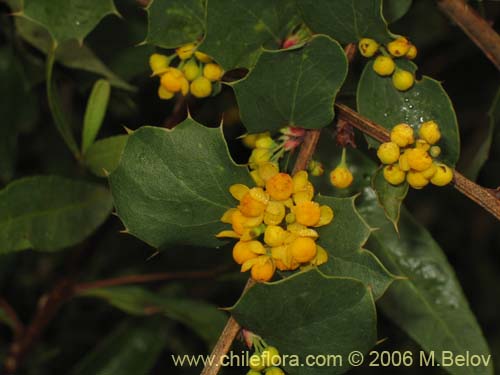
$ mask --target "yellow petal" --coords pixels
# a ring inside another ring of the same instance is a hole
[[[332,209],[328,206],[324,205],[320,207],[320,218],[319,222],[314,226],[316,227],[323,226],[328,224],[332,221],[334,217],[334,213]]]
[[[261,164],[260,164],[258,168],[258,172],[262,180],[266,181],[274,176],[279,173],[279,169],[276,163],[270,162],[265,162]]]
[[[308,182],[308,173],[305,171],[298,171],[293,177],[293,186],[294,192],[296,192],[301,191],[305,189]]]
[[[239,239],[241,237],[236,232],[229,230],[224,230],[215,235],[218,238],[235,238]]]
[[[233,213],[237,211],[237,209],[233,208],[231,208],[226,211],[221,218],[220,221],[227,224],[231,224],[232,223],[232,219]]]
[[[288,225],[287,230],[292,233],[298,236],[303,237],[317,238],[319,237],[318,233],[314,230],[303,225],[298,223],[295,223]]]
[[[256,170],[252,170],[250,173],[250,174],[256,185],[260,187],[264,187],[265,186],[265,182],[261,177],[258,171]]]
[[[319,245],[315,245],[317,246],[317,253],[315,257],[311,262],[312,265],[318,266],[327,262],[328,260],[328,254],[326,250],[320,246]]]
[[[246,261],[242,264],[241,268],[241,272],[245,272],[247,271],[255,265],[258,261],[260,257],[258,257]]]
[[[235,184],[230,186],[229,190],[231,194],[236,200],[240,201],[246,193],[250,190],[246,185],[240,184]]]
[[[259,187],[257,187],[249,190],[249,194],[252,198],[253,199],[259,202],[264,204],[268,204],[269,200],[269,197],[267,193],[265,193],[263,189]]]

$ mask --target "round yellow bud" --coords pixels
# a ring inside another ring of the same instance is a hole
[[[353,180],[353,176],[349,169],[343,166],[339,166],[330,172],[330,181],[332,185],[338,188],[343,189],[348,187],[352,184]]]
[[[438,124],[434,121],[431,120],[426,122],[422,124],[419,130],[419,136],[423,139],[428,143],[432,145],[436,143],[440,140],[441,136],[441,132],[440,132]]]
[[[307,226],[315,226],[319,222],[321,215],[320,205],[316,202],[308,201],[303,201],[298,204],[294,207],[293,212],[295,215],[295,219],[297,223]]]
[[[400,147],[405,147],[409,145],[414,143],[414,133],[413,129],[409,124],[402,123],[393,127],[391,134],[391,141],[395,143]]]
[[[412,87],[414,83],[414,75],[410,72],[405,70],[399,69],[393,74],[392,79],[392,81],[395,88],[400,91],[406,91]]]
[[[427,179],[431,179],[435,174],[437,170],[437,168],[435,164],[433,162],[430,167],[426,169],[421,172],[423,176]]]
[[[169,60],[167,56],[160,54],[152,54],[149,59],[149,64],[151,69],[153,73],[153,75],[156,75],[164,73],[167,69],[169,64]]]
[[[261,254],[266,252],[262,244],[258,241],[238,241],[233,248],[233,258],[237,264],[242,264],[251,259],[255,258]]]
[[[380,145],[377,151],[377,155],[380,160],[383,164],[392,164],[399,160],[400,153],[400,149],[398,145],[396,143],[392,142],[385,142]]]
[[[211,94],[212,90],[212,86],[210,81],[204,77],[199,77],[192,81],[190,86],[190,90],[193,95],[198,98],[203,98],[207,97]]]
[[[420,148],[414,148],[407,151],[407,157],[408,163],[410,168],[416,171],[423,171],[429,168],[432,164],[432,159],[428,153],[424,150]]]
[[[188,81],[192,81],[196,79],[200,74],[200,69],[198,65],[194,60],[191,60],[186,63],[182,69],[183,72],[185,77]]]
[[[260,371],[264,369],[265,369],[265,367],[263,358],[259,355],[255,353],[249,359],[249,366],[251,369],[252,370],[258,372],[260,375]]]
[[[196,46],[195,44],[191,43],[184,45],[176,49],[176,52],[180,59],[183,60],[190,59],[193,54],[195,50]]]
[[[184,79],[183,73],[179,70],[175,68],[169,68],[161,77],[161,84],[166,90],[174,93],[178,92],[182,89],[183,81],[183,77]]]
[[[373,69],[378,75],[385,76],[389,76],[394,72],[395,68],[395,64],[392,58],[391,58],[387,56],[383,56],[381,55],[376,58],[373,64]]]
[[[254,217],[263,214],[266,208],[266,204],[253,198],[250,192],[248,192],[242,198],[238,207],[242,214],[249,217]]]
[[[444,186],[451,182],[453,178],[453,171],[451,168],[444,164],[437,164],[437,168],[435,173],[431,180],[431,183],[437,186]]]
[[[268,135],[263,137],[258,137],[258,139],[256,141],[255,146],[258,148],[265,148],[270,149],[275,147],[276,145],[274,141],[271,137],[271,136]]]
[[[289,198],[293,192],[293,181],[289,174],[282,173],[278,173],[271,178],[266,181],[266,191],[273,199],[278,200],[285,200]]]
[[[394,165],[389,165],[383,168],[383,175],[386,181],[393,185],[398,185],[404,182],[405,181],[406,173],[400,169],[400,167],[396,164],[392,164]]]
[[[413,171],[409,171],[406,177],[407,181],[410,185],[412,187],[416,189],[420,189],[426,186],[429,182],[429,180],[425,178],[421,172]]]
[[[167,90],[162,86],[160,85],[158,89],[158,95],[160,99],[168,100],[172,98],[174,95],[174,93]]]
[[[377,52],[379,48],[379,44],[374,40],[369,38],[363,38],[359,41],[358,46],[359,50],[361,54],[365,57],[371,57]]]
[[[205,63],[210,63],[212,60],[210,56],[204,53],[199,51],[195,51],[195,56],[200,62]]]
[[[415,59],[417,55],[418,52],[417,49],[415,45],[411,44],[410,47],[407,52],[405,57],[411,60]]]
[[[316,244],[314,240],[308,237],[297,237],[289,246],[292,257],[298,262],[301,263],[306,263],[310,261],[315,257],[317,253],[317,249]]]
[[[217,64],[211,63],[209,63],[204,66],[203,70],[203,74],[208,80],[213,81],[217,81],[221,79],[224,73],[224,72],[221,67]]]
[[[398,38],[394,40],[387,44],[387,49],[391,55],[396,56],[394,57],[399,57],[403,56],[407,54],[411,46],[411,43],[404,37],[398,37]]]
[[[268,149],[262,148],[255,148],[252,152],[249,159],[249,164],[251,169],[256,169],[262,163],[267,162],[271,159],[272,155],[272,152]]]
[[[275,225],[268,225],[264,233],[264,242],[268,245],[272,247],[276,247],[281,245],[283,244],[286,233],[284,229],[279,226]]]
[[[416,141],[415,148],[423,149],[421,150],[428,151],[430,149],[430,145],[424,140],[423,139],[419,139]]]
[[[433,158],[437,158],[441,153],[441,149],[440,147],[435,145],[435,146],[430,147],[429,153]]]
[[[271,280],[274,274],[275,270],[275,265],[273,261],[269,256],[265,256],[266,260],[264,261],[258,262],[252,266],[251,271],[251,275],[254,280],[260,282],[265,282]]]
[[[277,366],[279,365],[281,360],[279,352],[277,348],[273,346],[268,346],[262,351],[261,355],[264,360],[264,363],[266,367]],[[265,371],[267,372],[269,369]]]

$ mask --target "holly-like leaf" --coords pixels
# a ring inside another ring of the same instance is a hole
[[[305,22],[314,33],[326,34],[342,43],[347,43],[356,42],[365,36],[376,40],[380,43],[386,43],[392,39],[392,34],[388,31],[386,23],[382,15],[382,0],[337,0],[333,1],[325,0],[297,0],[297,3],[301,10]]]
[[[171,130],[144,126],[130,135],[119,165],[110,176],[110,183],[117,213],[129,232],[154,247],[161,248],[180,243],[200,246],[217,247],[224,243],[215,237],[216,233],[228,227],[219,221],[223,213],[237,203],[228,192],[229,186],[236,183],[252,184],[246,168],[234,164],[229,155],[221,130],[206,128],[189,118]]]
[[[146,38],[146,42],[163,48],[172,48],[201,39],[205,26],[205,0],[152,0],[147,8],[148,16],[148,33]]]
[[[413,0],[383,0],[383,14],[385,19],[388,23],[392,23],[398,20],[404,16],[409,10],[412,4]]]
[[[315,270],[296,274],[279,282],[264,284],[257,284],[246,292],[231,311],[236,320],[244,327],[259,335],[270,345],[276,346],[282,354],[298,356],[303,364],[307,355],[317,355],[327,353],[335,353],[346,359],[348,354],[354,350],[365,352],[375,344],[376,336],[376,313],[371,293],[359,280],[326,276]],[[290,361],[284,368],[286,372],[295,375],[314,374],[340,374],[348,371],[349,365],[345,359],[335,367],[303,366],[290,366]]]
[[[382,169],[378,169],[376,173],[373,175],[372,186],[377,195],[379,204],[381,205],[384,210],[386,216],[393,224],[396,231],[398,231],[398,225],[402,203],[408,192],[409,185],[405,182],[397,186],[391,184],[385,180]]]
[[[39,176],[16,180],[0,191],[0,253],[30,249],[50,251],[60,249],[77,244],[91,234],[95,229],[101,225],[108,216],[112,207],[112,200],[108,190],[99,185],[53,176]]]
[[[128,135],[119,135],[102,139],[95,142],[88,150],[85,155],[85,159],[84,160],[85,164],[94,175],[101,177],[105,177],[115,170],[119,163],[128,139]]]
[[[136,319],[126,321],[120,325],[93,350],[86,355],[75,367],[70,373],[72,375],[109,375],[113,374],[120,375],[128,375],[149,374],[156,363],[163,349],[168,343],[168,333],[169,327],[168,322],[158,317],[140,320]]]
[[[369,62],[365,67],[359,82],[357,94],[357,109],[361,114],[388,129],[392,129],[396,124],[406,123],[413,127],[417,133],[421,124],[426,121],[433,120],[439,124],[442,135],[439,145],[442,151],[439,159],[451,166],[455,165],[459,156],[460,145],[459,134],[456,116],[451,101],[440,83],[433,79],[425,76],[410,89],[405,92],[401,92],[394,88],[391,77],[382,77],[373,71],[373,62]],[[411,62],[399,59],[397,63],[399,67],[414,72],[417,66]],[[367,139],[373,147],[379,144],[372,139]]]
[[[288,0],[218,0],[216,1],[208,1],[207,8],[207,15],[206,34],[200,49],[214,58],[226,70],[237,68],[252,68],[262,51],[264,47],[268,49],[277,49],[281,47],[282,40],[286,37],[288,32],[298,23],[297,16],[297,11],[294,1]]]
[[[101,19],[110,14],[118,14],[114,5],[113,0],[52,0],[48,1],[30,0],[24,0],[23,4],[23,8],[17,15],[27,18],[45,27],[51,36],[56,45],[67,40],[74,39],[81,43],[87,34],[91,32],[101,20]]]
[[[142,315],[161,314],[190,328],[202,338],[203,338],[209,348],[216,342],[221,332],[226,321],[226,315],[211,304],[186,298],[166,297],[151,292],[146,289],[135,286],[123,286],[119,287],[92,289],[85,292],[81,296],[102,298],[115,307],[133,315]]]
[[[324,196],[317,196],[316,201],[322,205],[328,205],[333,209],[335,217],[329,225],[318,228],[319,237],[318,242],[329,254],[329,261],[321,267],[321,271],[329,275],[355,278],[365,283],[372,291],[375,299],[380,298],[395,279],[380,262],[374,254],[362,248],[370,235],[371,229],[357,211],[354,202],[355,198],[339,198]]]
[[[344,51],[337,42],[325,36],[319,36],[314,38],[302,48],[290,50],[266,51],[260,57],[255,67],[245,79],[234,84],[242,122],[250,133],[277,129],[288,125],[306,128],[321,128],[327,126],[334,118],[333,104],[337,93],[344,81],[347,73],[347,61]]]
[[[379,230],[372,232],[368,245],[392,272],[405,278],[394,282],[380,302],[383,312],[400,326],[414,340],[427,351],[434,351],[437,362],[442,363],[442,351],[452,351],[455,355],[466,355],[467,352],[482,355],[487,359],[489,355],[488,347],[476,320],[467,303],[453,270],[441,249],[428,232],[414,220],[406,210],[402,210],[399,228],[399,235],[394,231],[392,223],[386,219],[383,210],[378,206],[375,192],[367,187],[360,208],[360,212],[372,226],[377,226]],[[454,375],[485,374],[494,374],[490,356],[489,366],[467,367],[446,367],[447,371]]]

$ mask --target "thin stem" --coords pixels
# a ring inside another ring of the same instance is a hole
[[[24,326],[13,307],[9,304],[7,300],[1,297],[0,298],[0,309],[3,310],[9,319],[12,325],[12,329],[14,334],[14,337],[17,338],[21,336],[24,330]]]
[[[476,11],[463,0],[437,0],[438,7],[465,32],[470,39],[475,43],[498,69],[500,69],[500,37],[488,23],[485,19],[480,16]]]

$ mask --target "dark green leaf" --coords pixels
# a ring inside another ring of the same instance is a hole
[[[71,39],[75,39],[81,43],[87,34],[94,29],[101,19],[110,14],[118,14],[115,8],[112,0],[52,0],[48,1],[32,0],[24,0],[24,6],[19,16],[25,17],[45,27],[48,31],[56,44]]]
[[[82,295],[100,298],[104,299],[114,306],[130,314],[137,315],[142,315],[161,314],[169,318],[184,324],[198,334],[207,344],[209,348],[216,342],[226,321],[226,315],[214,306],[205,302],[184,298],[168,297],[164,297],[137,286],[124,286],[119,287],[92,289],[83,293]]]
[[[406,123],[410,125],[417,131],[423,122],[433,120],[439,124],[442,135],[439,145],[443,149],[439,159],[451,166],[455,165],[459,157],[460,145],[458,126],[454,108],[448,96],[439,82],[431,78],[425,76],[406,92],[395,90],[390,77],[382,77],[375,73],[372,67],[373,63],[369,62],[365,67],[359,82],[357,94],[357,108],[360,113],[375,122],[389,129],[400,123]],[[398,67],[414,72],[417,66],[411,62],[398,59]],[[374,146],[379,143],[369,138],[369,143]]]
[[[327,126],[332,120],[334,116],[333,105],[336,95],[344,81],[347,73],[347,59],[341,46],[335,41],[325,36],[318,36],[313,39],[301,49],[285,50],[270,52],[264,52],[260,57],[256,65],[247,78],[234,84],[242,121],[250,133],[278,129],[284,126],[298,126],[306,128],[321,128]]]
[[[244,67],[249,68],[253,66],[261,53],[264,47],[268,49],[277,49],[281,47],[282,40],[286,37],[289,30],[298,23],[297,16],[297,11],[294,1],[286,0],[219,0],[215,1],[208,1],[207,8],[207,16],[206,35],[200,49],[214,58],[226,70]]]
[[[112,207],[112,201],[108,190],[98,185],[54,176],[40,176],[16,180],[0,191],[0,253],[29,249],[44,250],[57,250],[77,244],[91,234],[108,216]]]
[[[434,351],[438,362],[442,361],[442,351],[452,351],[456,355],[470,353],[489,356],[488,347],[476,320],[467,303],[453,270],[439,246],[425,229],[416,222],[406,210],[402,210],[399,228],[399,237],[394,230],[392,223],[386,219],[383,210],[378,206],[375,192],[371,189],[366,189],[360,211],[370,224],[381,229],[373,232],[368,245],[392,272],[408,279],[396,281],[379,302],[384,313],[394,321],[427,351]],[[447,367],[446,370],[455,375],[484,374],[493,374],[491,359],[489,367]]]
[[[85,154],[89,147],[93,144],[102,125],[108,104],[110,93],[110,85],[108,81],[104,80],[99,80],[95,82],[87,103],[86,111],[84,116],[82,138],[82,154]]]
[[[384,17],[388,23],[392,23],[396,21],[405,15],[409,10],[412,4],[413,0],[383,0],[383,11]]]
[[[204,30],[205,23],[204,16],[205,18],[204,0],[152,0],[147,9],[148,15],[148,34],[145,42],[165,48],[174,48],[184,44],[197,41],[202,37]]]
[[[382,15],[382,0],[337,0],[333,1],[323,0],[297,0],[297,3],[301,10],[304,20],[314,33],[326,34],[342,43],[348,43],[355,42],[364,37],[369,37],[374,39],[381,43],[385,43],[393,39],[387,28],[387,25]]]
[[[85,164],[91,172],[100,177],[105,177],[115,170],[119,163],[128,139],[128,135],[119,135],[117,136],[110,137],[96,141],[88,150],[85,155]]]
[[[142,320],[129,320],[122,324],[92,351],[85,356],[76,366],[70,374],[73,375],[143,375],[147,374],[152,370],[168,340],[167,334],[168,324],[163,320],[159,318],[150,318]]]
[[[401,205],[408,192],[409,185],[406,182],[397,186],[392,185],[386,181],[383,175],[383,169],[379,169],[373,177],[372,186],[377,195],[379,204],[381,205],[384,210],[386,216],[393,224],[397,233],[398,229],[398,225],[400,214]]]
[[[223,242],[215,238],[215,234],[227,227],[219,221],[222,214],[228,209],[235,206],[236,202],[229,193],[229,186],[235,183],[252,184],[245,167],[237,166],[230,158],[220,129],[210,129],[202,126],[191,119],[187,119],[172,130],[149,127],[143,127],[130,135],[119,166],[110,176],[110,183],[118,215],[130,233],[155,247],[162,248],[181,243],[200,246],[219,247]]]
[[[370,292],[362,283],[354,279],[323,276],[319,271],[312,270],[308,272],[302,272],[276,283],[257,284],[246,292],[231,311],[235,318],[242,326],[263,337],[267,344],[276,346],[282,354],[299,355],[303,363],[307,355],[316,355],[328,353],[335,353],[346,359],[348,353],[354,350],[365,352],[376,343],[376,315],[372,296]],[[286,371],[294,375],[313,374],[340,374],[346,372],[349,366],[346,360],[336,367],[285,367]]]

